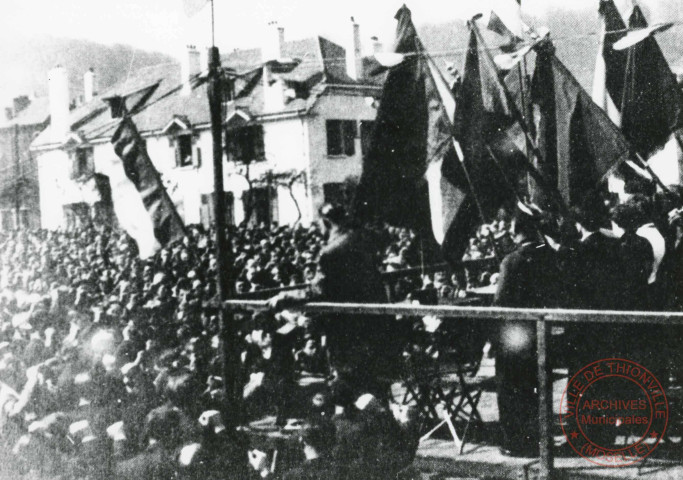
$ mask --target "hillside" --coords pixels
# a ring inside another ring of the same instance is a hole
[[[524,18],[530,25],[536,28],[544,26],[549,28],[558,56],[566,65],[584,87],[590,90],[599,40],[600,25],[597,12],[591,9],[580,10],[572,9],[555,9],[550,13],[534,17],[525,14]],[[423,25],[418,27],[419,33],[428,51],[433,55],[440,67],[444,68],[449,63],[453,63],[455,67],[462,71],[468,38],[468,29],[461,20],[433,25]],[[683,26],[679,25],[657,36],[657,40],[672,67],[683,68]],[[678,12],[676,2],[662,3],[658,10],[650,10],[641,3],[641,7],[651,24],[667,21],[683,21],[683,18],[677,18]],[[486,31],[486,25],[479,21],[480,27],[490,47],[496,46],[501,39],[497,35]],[[529,61],[533,60],[532,54]]]
[[[105,45],[85,40],[48,37],[40,37],[3,39],[3,47],[0,51],[0,65],[9,67],[0,70],[0,105],[6,104],[14,96],[21,94],[34,94],[41,97],[47,94],[47,71],[59,63],[68,69],[72,99],[83,94],[83,74],[91,67],[95,69],[96,74],[97,90],[101,92],[127,75],[129,70],[134,71],[143,66],[176,61],[171,57],[160,53],[143,51],[126,45]]]

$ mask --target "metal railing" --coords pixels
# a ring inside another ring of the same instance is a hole
[[[313,302],[296,307],[295,310],[312,314],[331,313],[353,315],[400,315],[408,317],[436,316],[445,319],[453,319],[460,318],[488,320],[517,320],[535,322],[537,334],[537,370],[539,394],[539,430],[540,434],[539,451],[539,479],[552,480],[554,466],[552,425],[553,427],[552,380],[549,353],[550,330],[548,323],[568,324],[582,322],[632,324],[653,324],[675,326],[683,325],[683,313],[679,312],[604,311],[561,309],[539,309],[461,306],[430,306],[399,304],[374,304]],[[232,300],[224,302],[228,310],[260,310],[267,309],[266,301],[246,300]]]

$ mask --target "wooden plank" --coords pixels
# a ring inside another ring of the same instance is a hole
[[[437,316],[443,318],[464,318],[488,320],[502,319],[511,320],[536,321],[540,318],[557,323],[592,322],[609,323],[646,324],[659,324],[676,325],[683,324],[683,312],[654,312],[608,311],[557,309],[536,309],[439,305],[381,304],[343,303],[312,302],[289,309],[313,314],[334,313],[352,315],[400,315],[408,317]],[[231,300],[225,302],[226,308],[232,309],[267,310],[267,301]]]

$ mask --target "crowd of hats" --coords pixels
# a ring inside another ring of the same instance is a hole
[[[97,225],[70,231],[18,231],[0,237],[0,424],[0,454],[9,460],[0,464],[0,478],[16,478],[30,473],[67,478],[117,475],[124,479],[127,471],[155,468],[158,474],[197,474],[200,464],[202,472],[248,469],[245,440],[226,433],[220,413],[224,405],[219,348],[215,277],[217,266],[211,231],[190,226],[186,237],[148,259],[139,259],[134,241],[108,226]],[[284,373],[329,375],[320,333],[306,317],[244,315],[239,316],[245,394],[265,389],[267,401]],[[325,241],[319,227],[313,226],[230,227],[228,234],[233,248],[232,266],[237,293],[311,282],[316,273],[316,262]],[[404,229],[376,228],[368,238],[377,244],[378,263],[388,270],[420,265],[421,255],[416,235]],[[330,401],[316,392],[306,408],[309,414],[329,413]],[[277,353],[269,362],[273,335],[286,336],[285,360]],[[248,415],[279,413],[254,395]],[[470,252],[487,242],[474,242]],[[432,282],[448,283],[442,275]],[[138,472],[129,478],[146,478]]]

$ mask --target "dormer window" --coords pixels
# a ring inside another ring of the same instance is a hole
[[[88,178],[94,174],[94,153],[92,147],[82,147],[71,150],[70,158],[71,162],[71,179],[75,179]]]
[[[199,167],[201,159],[201,152],[200,148],[196,146],[196,139],[193,133],[190,122],[184,117],[180,116],[175,116],[163,130],[163,133],[169,137],[169,142],[174,151],[175,162],[175,166],[179,168],[188,167]]]
[[[178,167],[185,167],[193,165],[192,142],[192,134],[185,134],[183,135],[179,135],[175,137],[175,143],[176,165]]]
[[[226,134],[226,148],[229,161],[244,163],[252,163],[250,162],[265,160],[265,152],[263,130],[262,125],[253,125],[239,128],[232,130],[228,130]]]
[[[73,180],[84,180],[88,179],[95,173],[94,162],[94,154],[93,147],[89,145],[83,136],[78,132],[71,132],[68,137],[62,148],[68,152],[70,167],[70,178]]]

